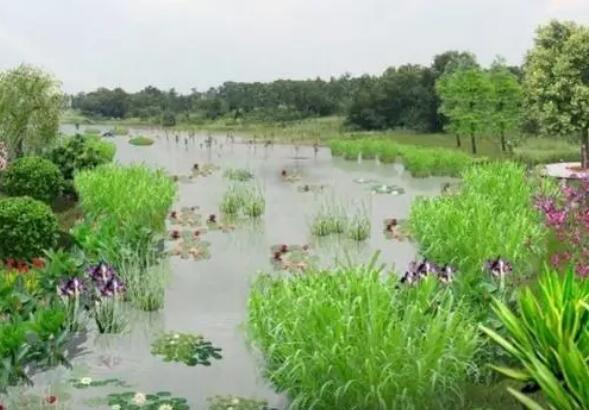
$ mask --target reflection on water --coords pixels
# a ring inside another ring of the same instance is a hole
[[[210,245],[211,258],[199,261],[172,258],[172,276],[167,290],[165,308],[159,313],[132,312],[130,331],[124,335],[92,337],[85,344],[91,353],[75,360],[73,373],[59,368],[37,376],[35,388],[25,390],[43,395],[51,385],[81,374],[96,378],[120,378],[143,392],[171,391],[175,396],[187,398],[194,409],[206,409],[206,398],[217,395],[232,395],[267,400],[272,407],[285,408],[285,398],[274,391],[262,377],[261,360],[247,344],[242,325],[246,317],[246,303],[251,282],[259,271],[272,272],[272,246],[278,244],[309,244],[323,266],[367,262],[377,250],[381,251],[380,261],[403,270],[415,254],[415,248],[410,242],[387,239],[382,231],[383,221],[388,218],[406,219],[412,201],[418,196],[439,194],[441,184],[450,180],[445,178],[414,179],[398,164],[386,165],[371,161],[356,162],[332,159],[328,150],[304,146],[249,144],[223,137],[213,139],[209,147],[206,134],[192,138],[189,134],[173,131],[134,128],[129,135],[141,134],[154,138],[154,145],[141,147],[130,145],[127,136],[110,138],[117,146],[117,161],[124,164],[142,162],[177,175],[189,175],[195,164],[212,163],[221,167],[221,171],[188,183],[180,183],[176,208],[198,206],[202,215],[216,214],[221,197],[227,185],[222,172],[228,168],[245,168],[252,171],[266,198],[266,212],[261,221],[240,223],[232,232],[211,231],[203,235]],[[329,196],[351,207],[362,203],[372,222],[372,232],[368,240],[360,243],[340,238],[310,238],[309,224],[315,212]],[[178,363],[166,363],[150,354],[151,341],[164,331],[199,333],[223,349],[223,359],[215,362],[209,367],[188,367]],[[73,398],[66,404],[76,409],[89,408],[88,399],[109,392],[108,388],[73,390],[67,392]],[[399,195],[373,194],[362,181],[370,180],[403,188],[406,193]],[[287,182],[281,175],[282,170],[301,174],[301,181]],[[302,184],[325,187],[321,190],[306,192],[297,189]],[[64,133],[74,133],[73,127],[64,127]]]

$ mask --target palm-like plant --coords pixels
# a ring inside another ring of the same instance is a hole
[[[483,331],[520,363],[521,367],[516,369],[494,366],[496,370],[510,378],[527,384],[523,391],[508,390],[529,409],[538,410],[544,409],[540,404],[523,392],[541,389],[550,409],[567,410],[589,409],[589,281],[576,278],[572,270],[563,276],[551,271],[545,273],[539,282],[538,291],[534,292],[528,288],[521,293],[518,300],[519,314],[513,312],[501,302],[496,300],[493,309],[505,327],[507,335],[503,336],[488,328],[482,327]]]

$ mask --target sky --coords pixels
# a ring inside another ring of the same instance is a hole
[[[499,54],[511,64],[520,64],[533,41],[535,27],[554,18],[573,20],[589,25],[589,0],[0,0],[0,70],[26,63],[39,66],[55,75],[67,93],[92,90],[98,87],[122,87],[129,91],[137,91],[149,85],[188,93],[193,87],[201,91],[228,81],[270,81],[280,78],[300,79],[343,75],[379,74],[388,67],[407,63],[430,64],[434,55],[449,49],[467,50],[475,53],[482,64],[487,65]]]

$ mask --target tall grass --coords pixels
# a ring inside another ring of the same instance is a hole
[[[356,241],[363,241],[369,238],[371,230],[371,221],[366,208],[358,208],[352,216],[349,221],[347,228],[347,233],[348,237]]]
[[[128,255],[120,262],[119,274],[127,286],[126,298],[137,308],[144,311],[155,311],[164,307],[165,289],[170,272],[169,259],[158,259],[158,255],[153,251],[144,255]]]
[[[174,200],[176,193],[176,186],[164,171],[151,169],[144,165],[135,165],[125,166],[108,164],[78,173],[75,178],[75,187],[79,193],[81,206],[85,213],[93,217],[104,217],[119,225],[122,229],[126,229],[129,225],[140,226],[158,231],[164,228],[166,215]]]
[[[266,275],[260,277],[254,285],[248,302],[248,330],[251,339],[264,355],[266,364],[266,375],[279,391],[287,394],[291,400],[291,409],[382,409],[440,409],[457,408],[452,404],[461,402],[463,385],[473,356],[478,349],[479,339],[476,327],[469,319],[465,307],[456,301],[448,289],[440,289],[434,280],[427,280],[415,287],[400,287],[394,274],[382,282],[380,272],[369,266],[308,273],[304,275],[277,278]]]
[[[334,234],[342,234],[346,231],[348,224],[348,216],[346,208],[333,200],[323,203],[313,218],[311,225],[311,233],[315,236],[322,237]]]
[[[255,218],[259,217],[264,213],[266,204],[264,196],[261,188],[250,184],[235,183],[230,185],[221,198],[220,211],[226,215],[235,216],[241,213],[248,217]]]
[[[443,263],[450,263],[460,271],[459,278],[476,281],[481,275],[481,266],[487,259],[499,256],[513,263],[515,272],[523,273],[530,269],[544,251],[545,232],[538,213],[533,207],[534,185],[527,179],[524,167],[513,163],[505,162],[498,162],[469,168],[463,175],[463,181],[460,191],[455,194],[434,198],[417,200],[412,205],[408,222],[412,237],[417,241],[421,253],[429,259]]]
[[[469,155],[460,151],[441,148],[429,148],[400,144],[387,140],[372,139],[342,140],[337,139],[330,142],[330,148],[333,156],[341,156],[350,161],[359,158],[368,159],[379,158],[382,163],[390,163],[399,159],[413,176],[422,177],[433,175],[458,176],[473,163],[473,158]]]
[[[580,162],[581,158],[580,146],[560,139],[531,138],[526,140],[520,145],[514,149],[514,159],[528,165],[534,165],[561,162]]]

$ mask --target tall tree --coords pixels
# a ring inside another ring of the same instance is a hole
[[[472,153],[477,154],[476,136],[484,133],[488,126],[491,110],[492,88],[488,74],[477,68],[461,68],[444,75],[437,81],[436,88],[441,100],[440,112],[449,118],[449,124],[447,128],[456,134],[458,144],[460,135],[470,135]]]
[[[561,22],[556,20],[538,28],[533,49],[528,52],[524,66],[524,90],[526,102],[532,117],[537,120],[543,132],[553,135],[565,136],[580,135],[584,151],[582,167],[588,167],[587,160],[589,156],[589,28],[572,22]]]
[[[519,126],[521,119],[522,93],[522,89],[517,77],[506,65],[504,60],[500,58],[493,63],[489,72],[489,79],[492,87],[490,127],[492,132],[499,134],[503,153],[507,150],[506,143],[506,134],[513,131]]]
[[[59,124],[59,116],[63,101],[63,96],[58,83],[53,77],[39,69],[26,65],[22,65],[17,68],[0,73],[0,141],[4,142],[11,158],[22,156],[26,153],[37,151],[57,137]]]

